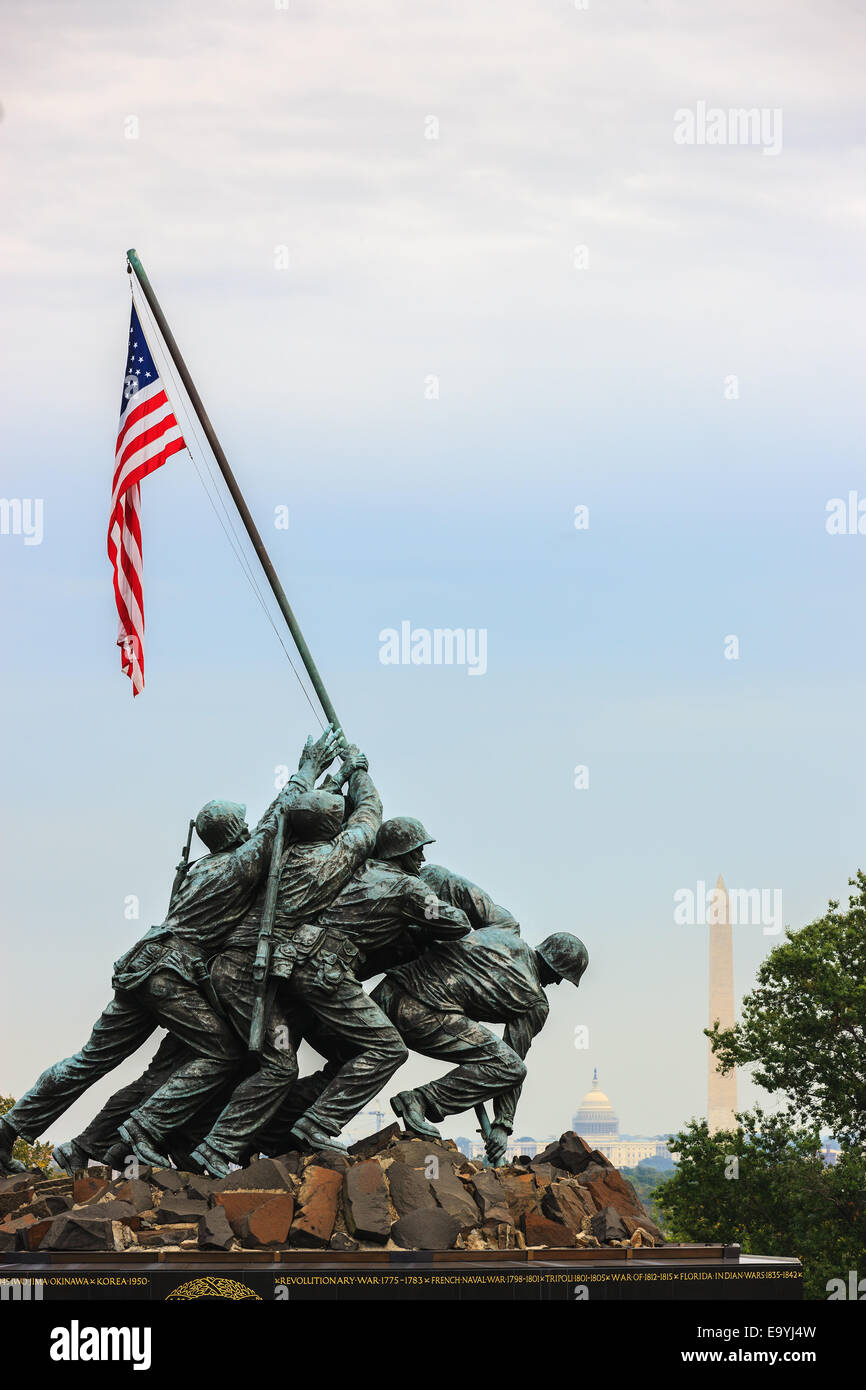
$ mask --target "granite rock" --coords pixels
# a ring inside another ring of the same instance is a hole
[[[436,1209],[421,1209],[399,1219],[392,1228],[391,1235],[396,1244],[407,1249],[438,1251],[453,1249],[460,1232],[460,1223],[441,1208]]]

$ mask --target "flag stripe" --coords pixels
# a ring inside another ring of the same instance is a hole
[[[168,405],[167,397],[162,389],[151,395],[149,388],[144,391],[136,393],[131,404],[121,417],[121,424],[118,436],[117,445],[119,449],[129,432],[145,415]]]
[[[122,451],[117,460],[116,477],[120,478],[127,462],[134,457],[137,452],[145,448],[164,434],[167,430],[178,429],[174,415],[169,408],[154,418],[146,417],[139,423],[139,427],[127,437]]]
[[[133,303],[123,395],[117,438],[107,548],[113,571],[113,585],[118,618],[117,644],[121,652],[121,670],[131,681],[134,696],[144,689],[144,615],[140,493],[140,480],[164,465],[168,458],[185,447],[184,439],[159,377]]]
[[[174,453],[185,447],[184,441],[172,417],[167,427],[174,432],[174,437],[165,440],[159,436],[147,443],[127,461],[112,500],[115,507],[128,487],[159,467]]]

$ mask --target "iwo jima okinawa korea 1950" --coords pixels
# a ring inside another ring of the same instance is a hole
[[[436,1081],[394,1094],[390,1103],[409,1134],[436,1143],[443,1118],[474,1108],[481,1123],[489,1165],[503,1164],[532,1040],[548,1017],[546,987],[565,980],[577,987],[589,961],[586,948],[574,934],[556,931],[534,948],[522,938],[517,921],[468,878],[423,860],[433,838],[414,816],[386,819],[365,755],[348,742],[267,553],[137,255],[127,253],[134,289],[109,537],[119,618],[122,662],[137,694],[143,687],[139,482],[185,445],[141,324],[148,312],[191,403],[306,668],[328,725],[319,738],[307,738],[296,771],[251,832],[242,805],[211,800],[195,816],[165,918],[115,963],[110,1000],[80,1051],[50,1067],[0,1121],[0,1168],[7,1175],[22,1169],[11,1155],[16,1137],[35,1142],[71,1104],[161,1028],[167,1032],[145,1074],[115,1094],[80,1136],[54,1149],[56,1163],[71,1173],[92,1159],[123,1171],[130,1160],[222,1177],[257,1154],[345,1153],[339,1134],[389,1082],[412,1051],[454,1064]],[[304,1039],[326,1060],[320,1072],[300,1078],[296,1051]],[[193,825],[208,854],[188,862]],[[485,1024],[505,1024],[502,1039]],[[363,982],[383,976],[370,992]]]

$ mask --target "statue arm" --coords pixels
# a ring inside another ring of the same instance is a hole
[[[435,864],[427,864],[421,871],[421,876],[438,897],[462,909],[467,915],[470,924],[475,930],[491,926],[520,933],[519,923],[509,911],[496,903],[485,890],[466,878]]]
[[[470,920],[476,929],[495,927],[514,931],[519,934],[519,923],[509,911],[495,902],[486,891],[471,881],[465,879],[460,882],[464,892],[456,899],[465,909]]]
[[[353,870],[361,865],[372,853],[382,820],[382,804],[378,793],[367,770],[360,768],[351,773],[348,790],[353,809],[343,831],[338,835],[335,843],[339,846],[341,856]]]
[[[466,913],[460,908],[440,899],[424,879],[407,876],[401,900],[401,907],[405,917],[425,930],[429,938],[440,939],[454,939],[468,934],[471,930],[471,923]]]
[[[500,929],[512,931],[520,935],[520,925],[517,919],[506,909],[490,900],[490,911],[486,918],[481,920],[477,924],[478,930],[487,927],[496,927]]]
[[[269,806],[251,834],[250,839],[232,853],[232,870],[238,880],[248,883],[256,883],[268,865],[280,815],[285,814],[300,794],[313,789],[316,773],[314,764],[305,763],[289,780]]]

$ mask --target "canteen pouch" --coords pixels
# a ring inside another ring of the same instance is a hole
[[[315,982],[329,992],[337,989],[347,975],[353,971],[361,958],[361,953],[358,947],[339,931],[329,928],[325,934],[325,938],[316,952],[315,959],[312,963],[315,969]]]
[[[318,952],[326,936],[325,929],[310,923],[285,933],[281,932],[273,946],[269,973],[272,978],[287,980],[291,977],[296,966],[303,963]]]

